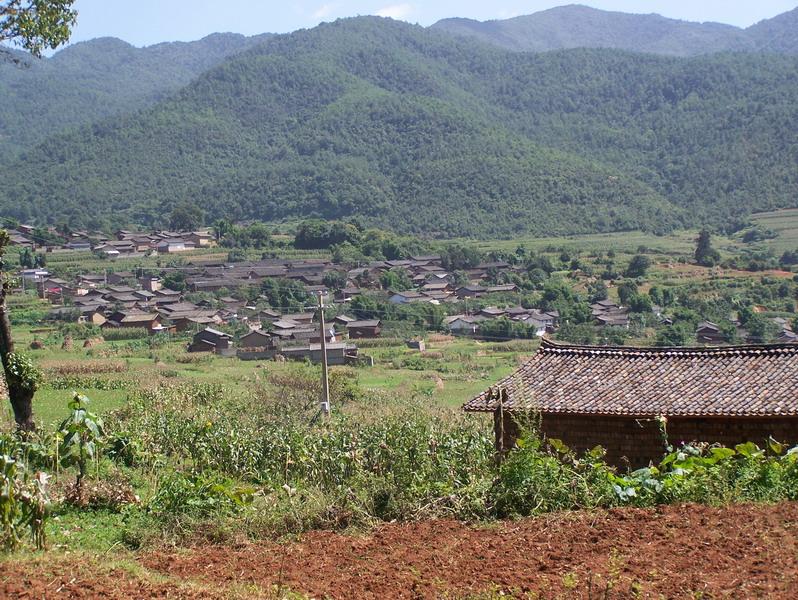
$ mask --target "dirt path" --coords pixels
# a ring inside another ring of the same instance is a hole
[[[224,595],[275,597],[275,585],[316,598],[489,598],[499,590],[513,597],[572,598],[796,598],[798,593],[798,503],[785,503],[773,506],[740,505],[726,508],[687,506],[571,513],[475,527],[447,521],[384,525],[366,536],[349,536],[328,532],[315,532],[286,544],[258,543],[235,548],[208,547],[152,553],[140,558],[147,581],[130,574],[99,575],[95,589],[102,589],[103,581],[111,581],[108,597],[210,597],[214,591]],[[25,565],[10,565],[42,592],[54,589],[42,587],[47,578],[32,574]],[[1,597],[14,597],[7,565],[3,565]]]

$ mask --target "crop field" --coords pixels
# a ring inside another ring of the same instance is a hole
[[[752,221],[764,229],[774,231],[777,236],[772,240],[768,240],[768,244],[775,252],[780,253],[787,250],[795,250],[798,246],[798,209],[785,209],[776,211],[764,213],[753,214]]]
[[[331,367],[332,417],[319,416],[320,367],[308,363],[242,360],[186,351],[191,334],[160,335],[135,339],[64,337],[75,325],[42,322],[49,306],[29,294],[10,297],[16,343],[44,374],[33,402],[39,430],[29,438],[15,437],[10,407],[4,407],[0,441],[4,453],[18,457],[13,476],[29,503],[16,508],[16,525],[0,524],[3,554],[0,597],[30,597],[327,598],[440,598],[476,600],[505,598],[750,597],[790,598],[798,583],[795,529],[798,524],[798,452],[779,445],[714,448],[698,443],[679,450],[663,448],[663,458],[648,469],[628,472],[605,463],[600,449],[581,456],[541,438],[532,421],[518,446],[500,466],[495,462],[492,418],[463,415],[460,405],[507,375],[537,350],[538,340],[483,341],[424,330],[425,351],[412,350],[405,342],[410,325],[385,319],[384,338],[358,341],[360,355],[373,359],[373,366]],[[643,294],[655,287],[689,290],[693,301],[715,302],[720,294],[744,296],[761,287],[792,283],[795,273],[774,268],[747,271],[742,261],[753,251],[795,248],[798,214],[782,211],[755,217],[769,237],[751,244],[737,236],[712,238],[725,263],[703,268],[691,260],[697,232],[681,232],[662,237],[636,232],[557,239],[531,239],[479,243],[482,251],[513,252],[520,246],[546,256],[557,266],[551,275],[583,295],[609,260],[621,270],[639,253],[651,262],[637,289]],[[52,254],[47,265],[66,271],[165,267],[167,260],[153,257],[109,262],[90,256]],[[226,253],[213,249],[179,255],[174,262],[226,260]],[[760,295],[770,314],[793,318],[782,297]],[[656,324],[650,321],[625,338],[625,343],[651,343]],[[619,300],[623,275],[606,279],[609,298]],[[570,252],[593,275],[568,269]],[[324,251],[292,251],[298,259],[324,256]],[[49,505],[35,503],[41,485],[46,485]],[[52,475],[43,484],[38,472]]]
[[[199,382],[224,385],[236,391],[242,391],[255,384],[265,384],[270,376],[291,371],[297,365],[270,361],[244,361],[207,354],[187,354],[188,336],[180,336],[153,347],[145,340],[106,342],[94,340],[90,348],[83,348],[83,340],[75,340],[69,349],[64,347],[63,338],[55,329],[37,328],[17,328],[16,334],[19,346],[28,347],[34,339],[44,341],[44,349],[28,351],[46,375],[45,383],[35,397],[34,412],[44,424],[51,425],[63,417],[64,405],[73,390],[90,396],[94,409],[99,413],[123,407],[130,391],[167,384]],[[534,353],[538,342],[521,340],[497,343],[439,335],[437,340],[428,342],[426,352],[409,350],[402,340],[385,340],[389,344],[363,348],[361,353],[374,357],[374,367],[332,367],[333,372],[339,370],[352,374],[366,391],[384,391],[409,397],[418,397],[436,405],[456,407],[511,372],[523,358]],[[4,407],[7,422],[11,420],[10,407]],[[320,374],[320,368],[308,366],[308,370]]]

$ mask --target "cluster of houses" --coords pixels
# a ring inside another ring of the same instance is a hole
[[[728,343],[726,335],[717,324],[710,321],[702,321],[697,325],[696,332],[696,339],[699,344],[710,345],[722,345]],[[788,320],[781,317],[775,317],[770,320],[779,328],[779,333],[773,341],[776,343],[798,343],[798,335],[792,329]],[[740,326],[739,322],[735,322],[737,337],[752,343],[762,343],[762,340],[754,339],[745,329]]]
[[[33,249],[41,248],[48,252],[61,251],[93,251],[111,258],[122,256],[140,256],[154,252],[166,254],[213,246],[216,242],[215,237],[207,230],[187,232],[158,231],[151,233],[146,233],[123,230],[116,231],[113,237],[100,232],[76,231],[64,234],[51,227],[47,229],[48,236],[46,240],[37,236],[35,227],[28,225],[19,225],[9,231],[11,245]],[[61,240],[59,244],[52,243],[55,240]]]
[[[505,318],[512,321],[525,324],[534,328],[536,336],[541,337],[548,333],[555,332],[559,324],[559,314],[557,310],[545,311],[533,308],[528,310],[522,307],[499,308],[493,307],[484,307],[474,314],[461,314],[449,316],[444,319],[444,323],[450,331],[457,334],[479,336],[481,327],[484,322],[500,318]]]

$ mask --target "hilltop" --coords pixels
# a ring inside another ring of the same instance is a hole
[[[798,8],[745,29],[714,22],[699,23],[666,18],[657,14],[633,14],[600,10],[580,5],[567,5],[505,20],[478,21],[460,18],[444,19],[434,24],[432,28],[458,35],[470,37],[513,51],[545,51],[575,48],[610,48],[672,56],[685,56],[734,51],[762,51],[792,54],[798,53]]]
[[[156,103],[188,84],[192,79],[231,56],[268,38],[269,34],[247,38],[239,34],[221,33],[208,36],[198,41],[163,43],[143,48],[137,48],[117,38],[100,38],[71,45],[48,58],[36,59],[25,53],[14,51],[12,55],[19,63],[0,59],[0,161],[8,160],[22,149],[43,141],[55,133],[113,116],[132,112]]]

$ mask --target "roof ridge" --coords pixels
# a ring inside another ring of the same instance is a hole
[[[643,354],[660,355],[664,354],[705,355],[754,354],[775,352],[780,353],[798,353],[798,344],[792,343],[755,344],[741,345],[709,346],[604,346],[571,344],[553,341],[545,336],[541,341],[538,353],[559,353],[621,355],[638,355]]]

